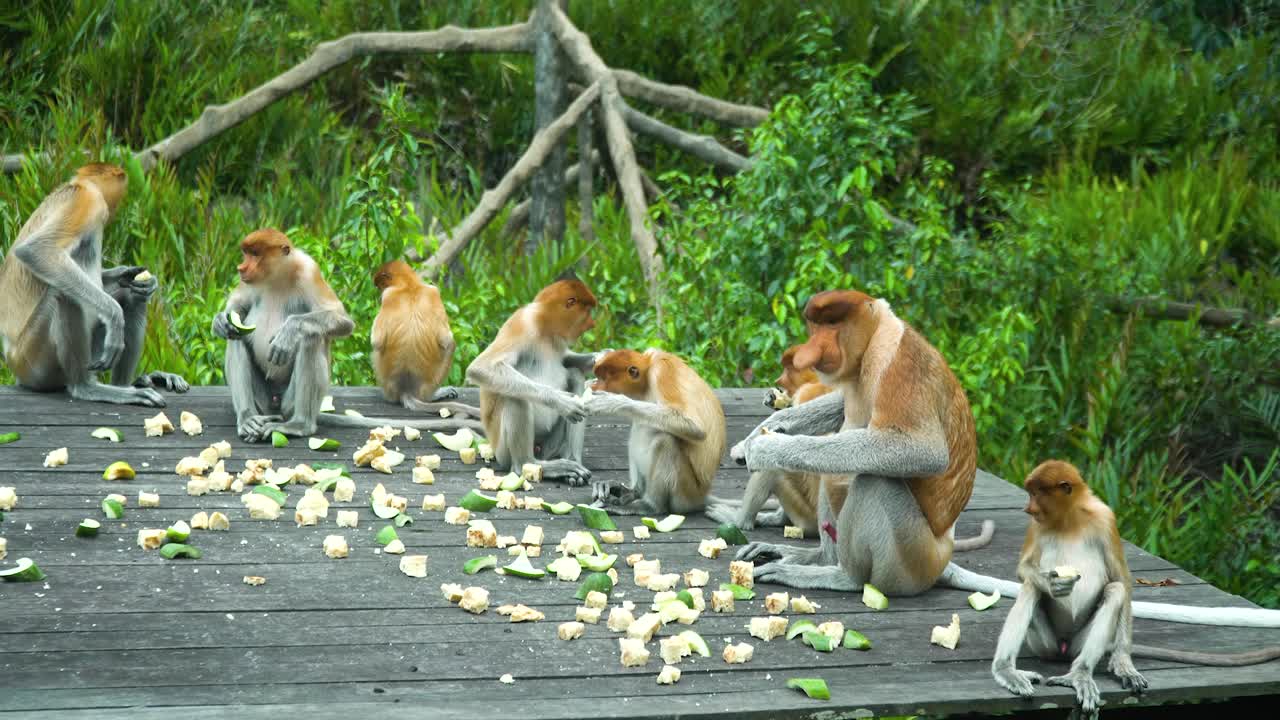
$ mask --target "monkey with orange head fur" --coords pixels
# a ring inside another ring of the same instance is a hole
[[[5,309],[0,315],[0,331],[5,361],[22,386],[42,392],[66,390],[73,399],[161,407],[166,403],[155,387],[185,393],[189,384],[177,375],[158,371],[134,375],[145,341],[147,305],[159,284],[139,265],[103,269],[102,246],[104,230],[126,196],[127,177],[122,167],[97,162],[78,169],[74,178],[54,189],[31,214],[0,266],[0,297]],[[110,386],[98,382],[96,373],[111,370]]]
[[[456,389],[440,387],[449,373],[456,347],[446,311],[438,288],[423,281],[406,262],[397,260],[383,264],[374,274],[374,283],[381,294],[381,307],[374,321],[371,335],[373,364],[376,376],[387,400],[412,410],[431,412],[447,409],[454,413],[479,417],[479,409],[450,401],[457,397]]]
[[[649,348],[645,353],[625,349],[608,352],[595,362],[593,394],[586,404],[590,414],[619,414],[631,419],[632,425],[628,448],[630,484],[622,488],[607,482],[597,483],[594,489],[595,502],[610,504],[614,513],[654,515],[692,512],[703,508],[726,444],[725,418],[722,407],[709,386],[686,363],[671,353]]]

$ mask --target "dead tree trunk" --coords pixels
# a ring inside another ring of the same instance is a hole
[[[568,0],[538,0],[533,20],[534,46],[535,110],[535,132],[540,131],[562,114],[566,103],[566,80],[563,53],[551,28],[550,7],[556,5],[564,9]],[[565,226],[565,187],[563,181],[565,161],[564,145],[557,145],[547,157],[532,178],[529,229],[524,246],[525,254],[532,254],[546,240],[556,242],[562,239]]]
[[[579,121],[578,134],[579,171],[577,179],[580,209],[579,228],[580,235],[586,242],[591,243],[595,241],[593,203],[593,180],[594,168],[592,162],[593,149],[592,144],[592,113],[588,110]]]

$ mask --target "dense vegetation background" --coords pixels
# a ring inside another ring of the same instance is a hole
[[[620,209],[606,194],[597,199],[598,240],[570,236],[527,261],[497,222],[466,254],[442,287],[460,346],[452,382],[511,310],[570,264],[600,293],[606,310],[583,346],[665,346],[683,355],[715,385],[767,385],[781,350],[804,333],[796,308],[816,289],[854,286],[887,299],[945,353],[969,393],[981,433],[981,465],[1015,481],[1045,457],[1070,458],[1119,513],[1123,535],[1219,585],[1271,607],[1280,605],[1280,331],[1218,330],[1109,313],[1108,296],[1157,295],[1273,316],[1280,306],[1280,10],[1265,0],[1046,1],[880,0],[697,3],[573,0],[569,12],[610,65],[774,110],[767,124],[746,133],[644,107],[676,125],[711,134],[758,159],[752,172],[729,178],[641,139],[640,155],[667,193],[654,209],[672,290],[665,328],[657,328]],[[234,280],[237,240],[257,226],[279,225],[323,264],[361,329],[337,347],[336,383],[371,383],[367,331],[377,306],[370,270],[410,245],[430,251],[432,228],[453,226],[514,161],[532,134],[532,60],[524,55],[377,58],[351,63],[181,160],[131,184],[131,198],[106,237],[111,262],[147,264],[162,280],[144,364],[183,373],[195,383],[220,383],[222,348],[206,330]],[[339,0],[98,2],[45,0],[0,8],[0,151],[51,150],[51,161],[0,179],[0,250],[6,249],[33,208],[77,164],[81,148],[111,159],[155,141],[194,120],[205,104],[226,102],[300,61],[316,43],[355,31],[508,24],[528,17],[530,1]],[[906,236],[890,231],[886,211],[917,226]]]

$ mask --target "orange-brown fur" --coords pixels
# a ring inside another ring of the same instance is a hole
[[[428,402],[447,376],[453,361],[454,347],[447,313],[437,287],[426,284],[405,262],[396,260],[385,264],[374,273],[375,286],[381,291],[381,307],[374,321],[372,331],[373,362],[376,376],[387,400],[398,403],[404,393],[424,402]]]
[[[821,476],[814,473],[792,472],[785,474],[775,487],[774,492],[790,520],[810,535],[818,531],[817,512],[818,493],[822,487]],[[791,396],[793,405],[799,405],[831,392],[832,388],[822,384],[816,371],[811,368],[800,370],[795,367],[794,356],[800,346],[793,346],[784,351],[781,360],[783,370],[774,385],[783,389]],[[837,515],[847,494],[848,482],[832,482],[827,483],[826,493],[833,510]]]
[[[1063,538],[1075,539],[1087,535],[1096,536],[1117,569],[1126,588],[1132,588],[1131,578],[1114,514],[1108,506],[1093,494],[1075,467],[1069,463],[1057,460],[1049,460],[1038,465],[1026,478],[1024,486],[1028,493],[1028,502],[1024,511],[1032,517],[1034,522],[1029,523],[1020,556],[1019,576],[1038,566],[1042,534],[1049,531]]]

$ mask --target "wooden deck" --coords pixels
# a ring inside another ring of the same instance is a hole
[[[968,608],[963,591],[935,590],[916,598],[893,598],[888,611],[872,612],[855,595],[807,592],[822,607],[815,620],[838,619],[872,639],[872,651],[816,652],[796,641],[759,642],[744,630],[750,617],[763,614],[764,584],[732,614],[705,613],[694,627],[712,646],[713,658],[685,658],[679,684],[659,687],[654,680],[662,665],[655,640],[645,668],[621,668],[615,635],[601,623],[571,643],[556,639],[556,624],[573,619],[575,584],[462,573],[463,561],[483,551],[464,548],[464,529],[417,509],[425,492],[444,493],[451,504],[475,484],[474,471],[429,439],[397,443],[408,455],[439,453],[445,458],[434,487],[411,485],[407,463],[390,476],[355,468],[360,528],[338,530],[332,515],[319,527],[295,528],[290,512],[277,521],[251,521],[234,492],[189,498],[173,469],[179,459],[224,438],[235,448],[227,469],[240,470],[246,458],[269,457],[279,465],[327,459],[349,460],[363,433],[336,433],[345,446],[339,453],[314,453],[300,440],[283,449],[245,445],[236,438],[225,388],[198,388],[170,399],[169,418],[189,409],[204,420],[205,435],[144,438],[141,421],[155,411],[83,403],[0,388],[0,434],[19,430],[21,441],[0,447],[0,486],[16,486],[20,504],[0,524],[0,535],[8,539],[8,559],[30,556],[49,574],[43,583],[0,583],[0,717],[292,717],[343,717],[402,710],[444,718],[755,717],[866,717],[876,715],[1000,712],[1070,706],[1074,698],[1063,688],[1040,688],[1034,700],[1017,699],[993,684],[988,666],[1009,599],[982,614]],[[1197,668],[1138,660],[1152,687],[1143,704],[1280,694],[1280,662],[1240,669]],[[1011,578],[1026,522],[1021,490],[984,472],[957,534],[971,535],[984,517],[995,520],[998,532],[990,548],[956,556],[970,569]],[[711,588],[727,580],[730,551],[714,562],[696,555],[697,542],[715,534],[712,521],[694,515],[676,532],[635,542],[629,517],[618,522],[629,540],[616,550],[661,558],[665,572],[701,568],[711,571]],[[373,533],[385,524],[368,511],[368,491],[378,482],[409,499],[416,523],[399,531],[410,552],[430,554],[429,577],[414,580],[398,572],[398,557],[377,555]],[[1179,581],[1173,587],[1135,587],[1135,598],[1202,605],[1249,605],[1130,544],[1126,550],[1136,578]],[[231,532],[194,532],[203,559],[170,561],[134,545],[138,528],[158,528],[215,508],[231,516]],[[1204,650],[1240,650],[1259,640],[1258,630],[1167,625],[1138,620],[1138,642]],[[601,476],[625,477],[626,427],[622,422],[592,422],[585,463]],[[545,565],[565,531],[582,528],[576,514],[560,517],[530,510],[489,513],[501,533],[519,535],[527,524],[546,529]],[[765,414],[759,389],[721,391],[734,443]],[[491,592],[491,610],[477,617],[448,604],[438,590],[444,581],[483,586]],[[76,538],[73,531],[81,518],[103,519],[98,503],[110,491],[130,496],[124,521],[106,521],[98,538]],[[336,390],[337,406],[385,416],[399,414],[370,389]],[[929,643],[930,627],[947,624],[953,611],[961,616],[962,640],[954,652]],[[822,677],[831,688],[830,702],[812,700],[784,687],[790,677]],[[492,610],[503,603],[525,603],[546,613],[543,623],[512,624]],[[549,500],[586,501],[590,492],[546,481],[532,492]],[[729,667],[719,656],[727,638],[755,646],[754,661]],[[351,558],[331,561],[321,553],[321,538],[338,531],[351,543]],[[635,587],[621,560],[622,581],[613,597],[647,607],[653,594]],[[104,466],[121,458],[141,472],[132,482],[107,483],[100,478]],[[747,473],[726,463],[717,481],[717,494],[738,495]],[[1108,707],[1137,704],[1108,675],[1098,674]],[[115,426],[127,435],[121,446],[88,437],[96,426]],[[51,470],[41,467],[46,452],[68,446],[71,463]],[[161,508],[138,509],[138,490],[159,491]],[[781,539],[781,528],[750,532],[753,539]],[[268,578],[261,588],[242,584],[245,574]],[[1025,667],[1062,672],[1027,659]],[[507,672],[515,684],[497,682]]]

